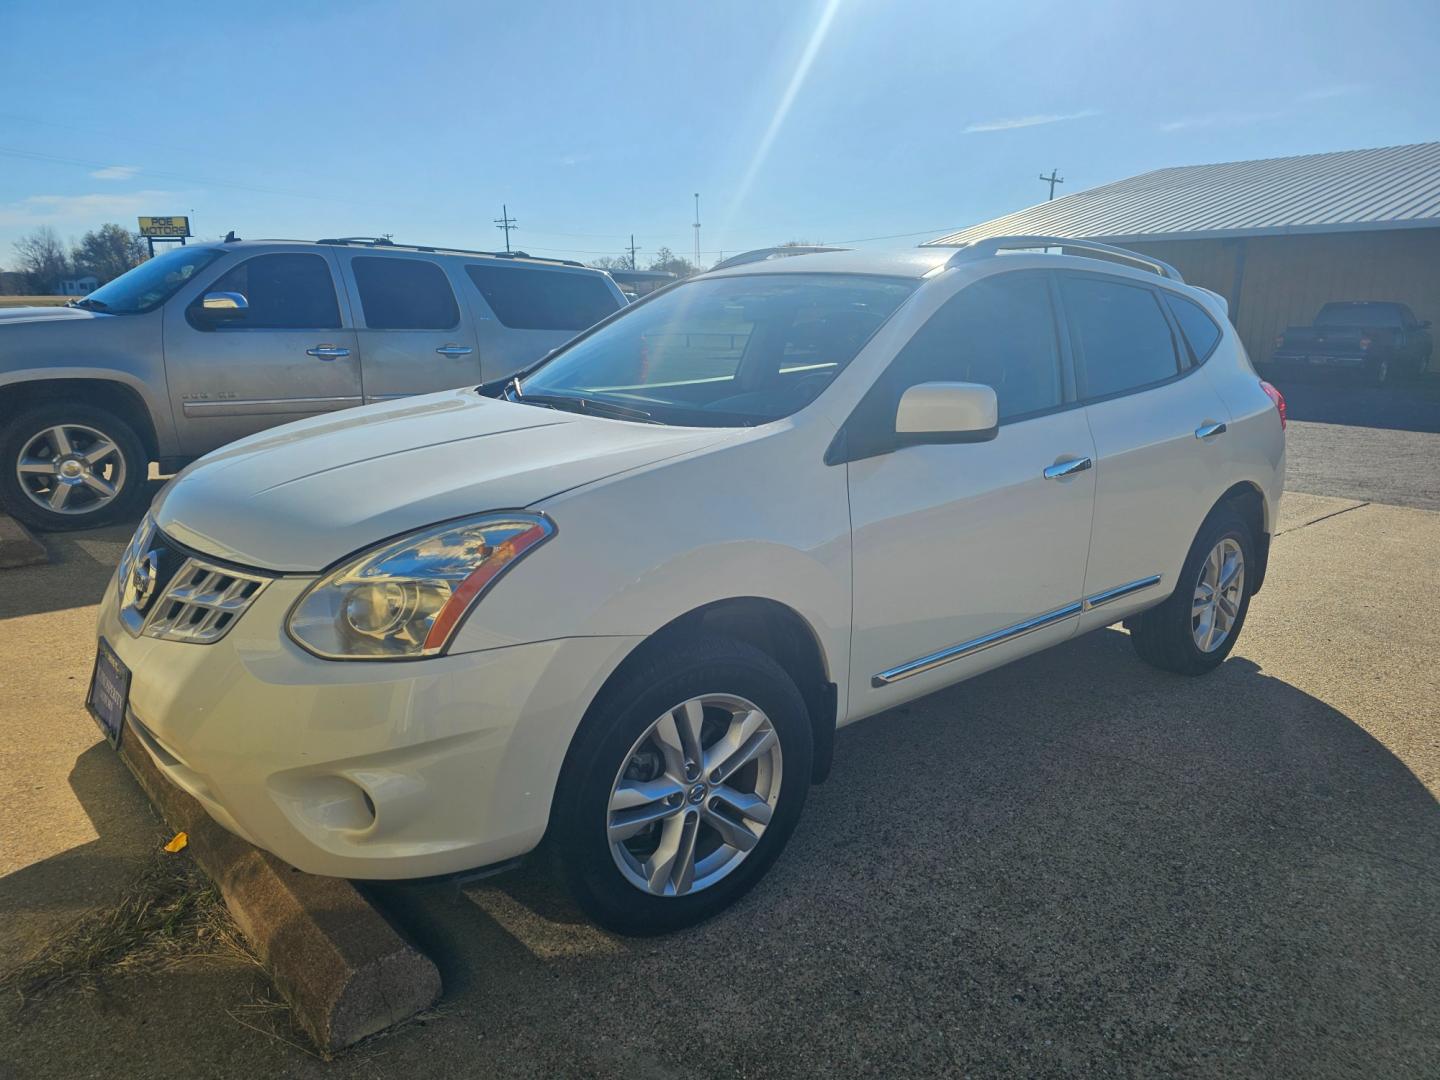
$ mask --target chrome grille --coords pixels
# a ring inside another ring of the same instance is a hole
[[[117,572],[121,621],[132,635],[203,644],[212,643],[224,636],[270,581],[270,576],[224,566],[187,552],[164,536],[147,516],[127,548]]]
[[[268,579],[213,565],[192,556],[182,566],[154,606],[143,630],[145,635],[169,640],[210,643],[222,637],[262,590]]]

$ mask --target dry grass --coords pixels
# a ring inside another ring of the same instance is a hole
[[[0,295],[0,308],[35,306],[62,306],[69,300],[74,298],[65,296],[22,296]]]
[[[24,1001],[66,988],[93,991],[105,975],[163,971],[185,961],[207,958],[259,966],[225,907],[216,889],[189,857],[176,854],[153,858],[129,885],[113,908],[87,915],[49,943],[39,955],[0,978],[0,991],[14,993]]]

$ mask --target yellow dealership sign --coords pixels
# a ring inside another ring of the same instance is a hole
[[[183,238],[191,235],[189,219],[185,216],[155,217],[139,216],[140,235],[144,237],[159,238]]]

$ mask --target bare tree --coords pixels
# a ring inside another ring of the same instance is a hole
[[[77,272],[84,271],[94,275],[102,284],[119,276],[147,259],[147,247],[142,237],[114,223],[108,223],[93,231],[87,232],[71,253],[71,263]]]
[[[57,294],[61,280],[70,272],[70,263],[63,245],[54,229],[48,226],[42,226],[13,243],[18,269],[26,275],[28,288],[36,295]]]
[[[661,271],[674,274],[680,277],[687,277],[696,272],[696,268],[687,260],[677,256],[667,247],[661,247],[657,252],[649,267],[651,271]]]
[[[602,256],[593,260],[590,265],[597,268],[608,270],[615,269],[626,270],[631,269],[631,264],[628,256]]]

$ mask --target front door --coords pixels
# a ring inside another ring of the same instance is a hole
[[[848,463],[853,539],[853,628],[850,697],[852,718],[867,715],[1070,636],[1077,625],[1089,541],[1094,485],[1094,450],[1083,410],[1073,406],[1055,319],[1050,278],[1044,271],[1012,271],[981,279],[956,294],[911,339],[857,411],[857,418],[880,402],[876,420],[893,425],[895,404],[905,387],[930,380],[991,384],[997,392],[1001,425],[993,441],[968,444],[906,446]]]
[[[481,364],[471,320],[457,302],[453,284],[443,264],[424,256],[403,254],[371,255],[347,255],[348,279],[359,339],[366,400],[372,402],[481,383]]]
[[[358,352],[354,332],[344,326],[330,257],[311,252],[273,252],[250,256],[232,265],[210,282],[176,298],[164,311],[164,356],[172,408],[182,454],[193,457],[252,432],[314,414],[359,405],[363,400]],[[227,293],[227,308],[205,308],[204,296]]]

